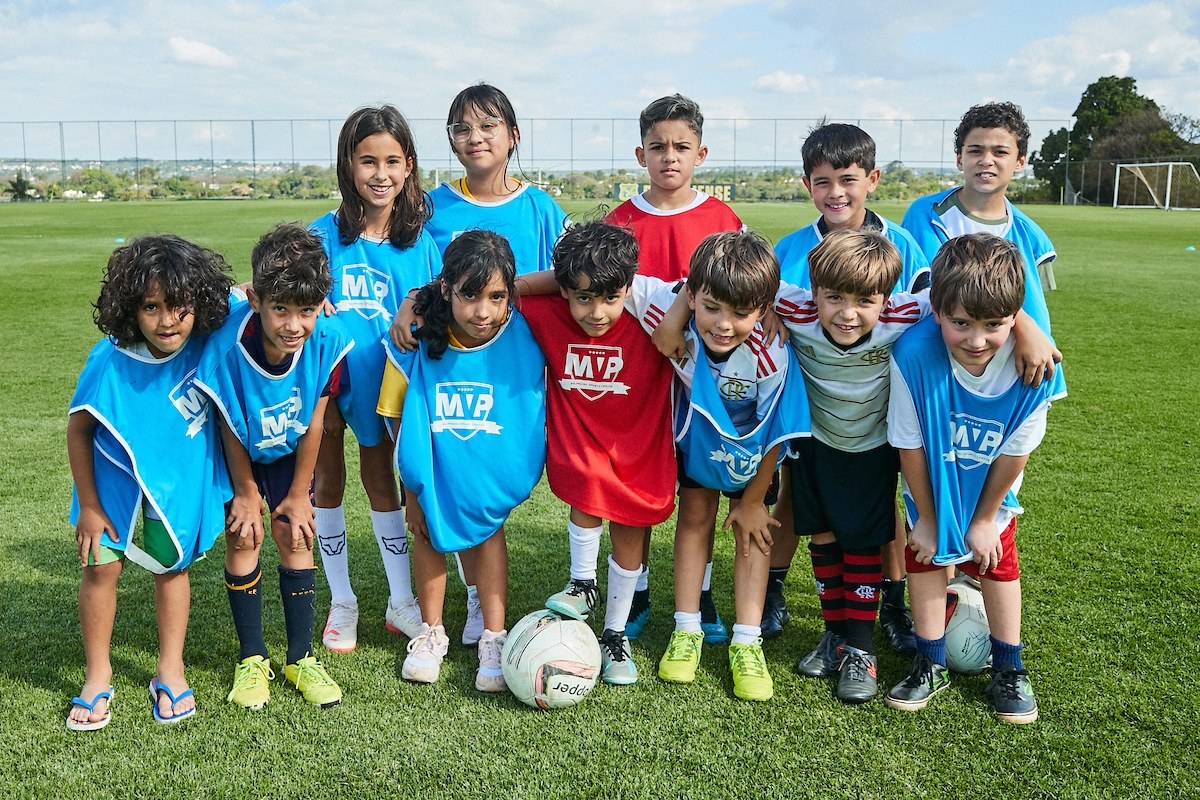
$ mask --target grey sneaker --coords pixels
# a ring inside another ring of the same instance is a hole
[[[845,638],[827,630],[815,649],[799,660],[796,666],[796,671],[801,675],[809,677],[822,678],[830,677],[838,672],[839,664],[838,651],[845,643]]]
[[[478,644],[484,630],[484,622],[478,594],[468,594],[466,605],[466,619],[461,639],[463,646],[474,646]]]
[[[918,654],[914,659],[910,672],[904,680],[890,689],[885,696],[884,701],[889,707],[905,711],[917,711],[924,708],[933,696],[947,689],[951,684],[949,671],[944,665],[936,664],[926,655]]]
[[[875,698],[878,693],[876,657],[860,649],[846,645],[841,648],[842,657],[839,667],[839,675],[836,693],[839,700],[849,704],[857,704],[867,702]]]
[[[577,620],[585,621],[594,610],[598,601],[599,592],[596,580],[592,579],[586,580],[571,579],[565,589],[552,595],[545,603],[546,608],[559,614]]]
[[[992,679],[983,692],[992,698],[996,718],[1001,721],[1014,724],[1026,724],[1038,720],[1038,708],[1027,670],[1015,668],[1012,664],[1003,664],[993,668]]]
[[[638,670],[632,658],[630,644],[623,632],[606,629],[599,639],[602,656],[601,678],[604,682],[617,685],[629,685],[635,683],[638,677]]]
[[[496,632],[485,630],[482,635],[478,645],[478,668],[475,683],[477,690],[484,692],[504,692],[507,688],[506,681],[502,669],[502,654],[504,645],[507,638],[507,629]]]

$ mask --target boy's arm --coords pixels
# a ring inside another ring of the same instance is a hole
[[[684,289],[681,289],[651,336],[653,342],[660,353],[671,359],[680,359],[687,355],[686,343],[684,332],[693,314],[688,304]]]
[[[96,420],[90,413],[78,411],[69,416],[67,431],[67,447],[70,467],[80,509],[75,531],[79,555],[83,566],[87,566],[89,554],[98,565],[101,536],[107,531],[112,541],[117,539],[114,526],[102,508],[95,482],[93,436]]]
[[[913,525],[908,538],[908,547],[915,552],[915,560],[922,564],[930,564],[937,551],[938,540],[936,515],[932,485],[929,475],[925,448],[913,449],[898,449],[901,465],[901,470],[917,511],[918,518]]]
[[[722,531],[733,527],[739,548],[745,557],[749,557],[751,543],[755,544],[762,553],[769,556],[774,541],[770,533],[770,527],[780,527],[780,522],[771,517],[765,505],[765,498],[775,472],[781,445],[776,443],[764,456],[755,475],[745,487],[741,500],[731,509],[722,526]]]
[[[551,295],[559,293],[559,285],[552,270],[542,270],[534,272],[523,274],[516,277],[517,290],[520,295]]]
[[[1003,549],[1000,542],[1000,532],[994,519],[1004,498],[1028,462],[1029,455],[1015,456],[1000,455],[991,464],[973,515],[966,534],[966,543],[974,554],[974,560],[979,566],[980,577],[997,566],[1003,554]]]
[[[402,298],[396,314],[389,328],[389,336],[394,345],[404,352],[416,350],[418,346],[418,342],[413,332],[413,325],[420,327],[423,323],[423,319],[414,313],[415,298],[418,290],[412,289]]]
[[[266,510],[265,505],[253,476],[250,455],[240,440],[228,425],[223,415],[218,416],[226,462],[233,485],[234,493],[226,523],[227,531],[236,537],[234,549],[254,549],[261,546],[263,535],[262,517]]]
[[[1035,388],[1039,386],[1043,379],[1053,379],[1057,363],[1062,361],[1063,355],[1055,346],[1032,318],[1023,309],[1018,311],[1013,327],[1014,343],[1014,360],[1017,371],[1022,377],[1024,384]]]
[[[307,430],[300,438],[296,451],[295,468],[292,484],[287,495],[276,507],[271,516],[272,520],[282,521],[289,526],[291,534],[291,547],[293,552],[312,549],[315,532],[315,515],[309,493],[323,433],[323,417],[330,397],[326,394],[317,402]]]

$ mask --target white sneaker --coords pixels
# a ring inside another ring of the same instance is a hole
[[[440,666],[449,646],[449,640],[442,625],[431,628],[427,623],[422,623],[421,631],[407,645],[407,654],[402,667],[402,677],[406,680],[424,683],[436,682],[440,673]]]
[[[461,641],[464,646],[473,646],[479,643],[484,632],[484,621],[478,595],[469,593],[467,597],[467,614]]]
[[[391,632],[405,635],[411,639],[421,634],[423,622],[418,602],[413,597],[395,606],[389,598],[385,619],[385,628]]]
[[[322,635],[322,643],[328,650],[339,653],[351,652],[356,648],[357,640],[358,608],[355,600],[333,602],[329,611],[327,622]]]
[[[485,692],[502,692],[506,690],[507,686],[501,666],[503,649],[507,636],[507,630],[496,632],[484,630],[479,641],[478,648],[479,667],[477,673],[475,684],[477,690]]]

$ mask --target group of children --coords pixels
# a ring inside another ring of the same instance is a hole
[[[225,532],[225,581],[240,650],[228,701],[249,709],[267,704],[274,675],[261,628],[263,516],[277,547],[287,646],[283,675],[310,704],[335,706],[343,693],[313,651],[317,544],[332,598],[321,642],[333,653],[354,650],[359,616],[346,552],[344,429],[352,428],[390,594],[383,624],[409,638],[402,678],[434,683],[450,642],[442,620],[450,552],[468,589],[463,644],[478,646],[477,689],[502,692],[508,569],[504,522],[546,473],[553,494],[569,505],[569,582],[545,604],[562,615],[587,620],[601,603],[597,564],[605,519],[611,540],[600,643],[604,681],[629,685],[639,678],[630,647],[649,620],[649,531],[679,508],[674,541],[675,628],[657,671],[667,683],[694,681],[703,643],[726,642],[736,697],[768,701],[774,690],[762,644],[788,622],[781,586],[800,536],[807,536],[826,633],[796,668],[803,675],[837,678],[836,697],[857,704],[879,694],[872,638],[882,592],[890,645],[916,654],[911,673],[884,698],[894,709],[917,710],[946,685],[944,590],[950,565],[982,579],[995,655],[990,693],[998,718],[1015,723],[1036,720],[1037,708],[1021,658],[1019,573],[1013,537],[1022,468],[1044,433],[1046,408],[1065,392],[1038,274],[1055,255],[1044,233],[1004,198],[1008,181],[1023,166],[1030,133],[1015,105],[991,104],[970,109],[955,134],[964,185],[914,203],[899,227],[862,205],[879,180],[871,138],[851,124],[818,126],[803,146],[805,182],[822,216],[773,248],[722,202],[690,187],[693,171],[706,157],[699,106],[678,94],[655,101],[641,114],[639,157],[651,187],[598,221],[570,225],[549,196],[507,172],[521,137],[512,105],[501,91],[481,83],[458,94],[447,118],[447,136],[467,174],[425,195],[409,125],[391,106],[358,110],[344,124],[338,143],[339,209],[305,227],[280,224],[255,245],[252,282],[236,289],[220,255],[171,236],[142,236],[112,254],[95,312],[104,339],[92,350],[71,404],[67,440],[75,488],[72,515],[83,571],[79,600],[88,673],[66,721],[72,730],[108,725],[113,691],[108,653],[120,567],[126,557],[155,573],[161,653],[149,694],[155,720],[171,724],[196,712],[181,658],[189,604],[187,568]],[[713,541],[722,494],[730,506],[721,528],[734,531],[734,625],[727,629],[710,597]],[[896,512],[897,476],[908,513]],[[903,602],[907,573],[913,616]]]

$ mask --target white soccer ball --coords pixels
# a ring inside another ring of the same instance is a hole
[[[524,617],[510,630],[502,654],[502,670],[509,689],[515,697],[531,707],[543,709],[564,708],[578,703],[592,691],[600,674],[601,652],[595,635],[584,622],[563,617],[547,609],[541,609]]]
[[[982,592],[967,578],[958,578],[951,582],[946,591],[954,594],[953,607],[946,626],[946,655],[948,668],[957,673],[969,675],[979,674],[988,667],[991,655],[990,629],[984,605]]]

